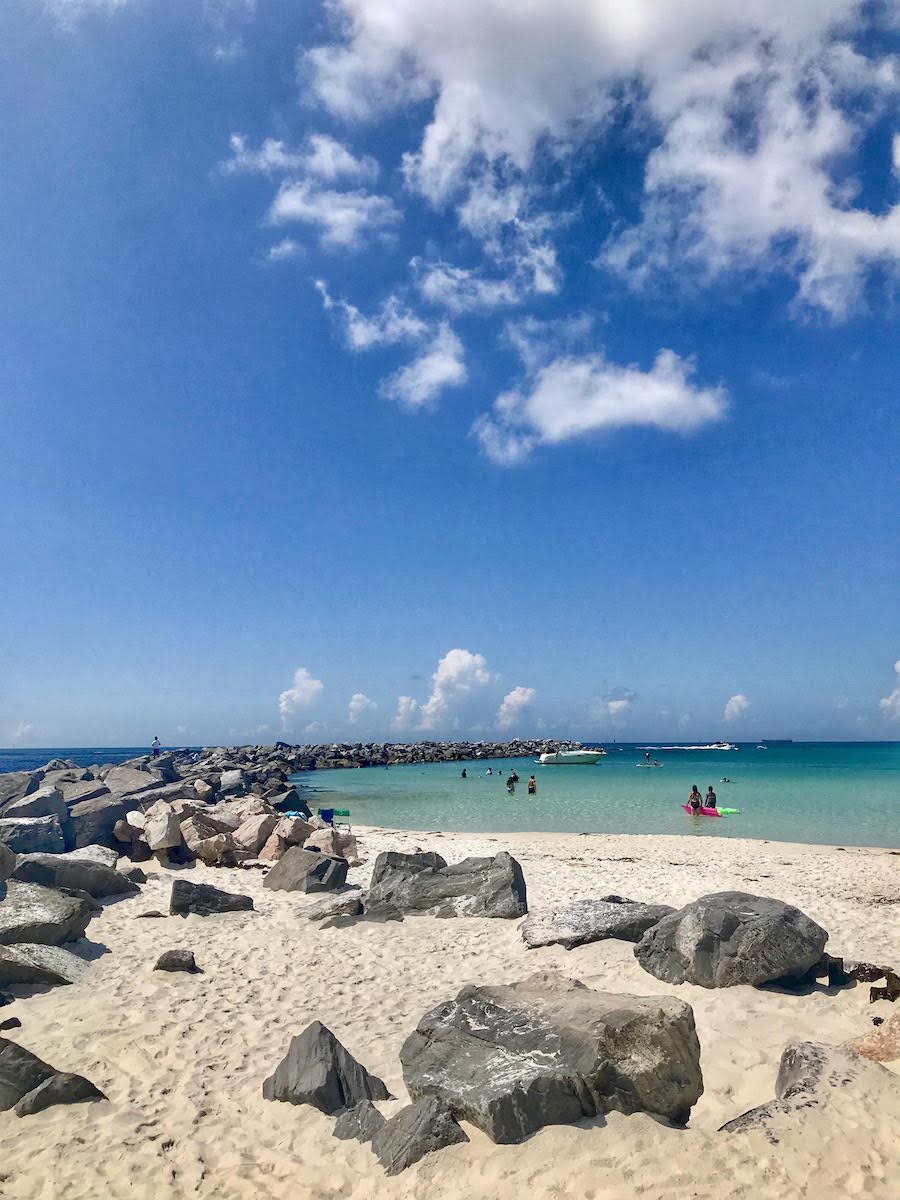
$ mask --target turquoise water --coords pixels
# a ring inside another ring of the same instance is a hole
[[[654,752],[663,766],[658,769],[637,768],[644,751],[632,746],[608,747],[610,754],[595,767],[538,767],[529,759],[515,759],[300,773],[293,778],[315,790],[315,804],[350,808],[353,823],[391,828],[478,832],[539,831],[684,834],[715,837],[728,836],[828,844],[900,846],[900,743],[796,743],[763,751],[748,745],[735,752]],[[693,782],[703,791],[712,783],[720,806],[741,808],[740,815],[716,818],[694,817],[681,810]],[[520,778],[514,798],[507,795],[503,780],[514,765]],[[533,770],[538,782],[538,796],[528,797],[525,784]],[[469,779],[461,779],[462,766],[468,767]],[[496,774],[484,775],[489,764]]]

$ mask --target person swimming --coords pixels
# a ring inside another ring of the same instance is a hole
[[[702,796],[696,784],[694,784],[689,795],[688,803],[694,815],[700,812],[703,802]]]

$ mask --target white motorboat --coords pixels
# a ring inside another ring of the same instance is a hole
[[[594,750],[564,750],[540,754],[539,761],[540,765],[595,765],[607,753],[604,749]]]

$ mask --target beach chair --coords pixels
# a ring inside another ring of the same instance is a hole
[[[348,832],[352,832],[349,809],[323,808],[318,808],[318,815],[324,820],[331,824],[333,828],[337,828],[342,824],[346,826]]]

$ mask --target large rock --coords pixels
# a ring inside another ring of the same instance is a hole
[[[845,1043],[844,1048],[857,1055],[878,1062],[891,1062],[900,1059],[900,1012],[896,1012],[884,1019],[880,1025],[870,1030],[865,1034]]]
[[[279,823],[279,816],[271,814],[261,814],[247,818],[233,833],[234,844],[238,849],[247,850],[255,856],[262,848]]]
[[[134,796],[160,788],[167,782],[162,775],[153,772],[137,770],[127,766],[119,766],[113,768],[104,775],[103,781],[110,792],[119,797]]]
[[[157,803],[145,813],[144,837],[149,846],[151,851],[156,852],[180,846],[182,842],[181,824],[178,817],[170,805],[166,803]]]
[[[0,988],[17,984],[54,986],[75,983],[84,972],[87,965],[83,959],[58,946],[24,943],[13,946],[0,946]]]
[[[0,903],[0,945],[23,943],[37,943],[56,946],[82,937],[97,907],[93,902],[81,896],[73,895],[35,884],[21,882],[10,879],[6,886],[6,894]]]
[[[110,794],[110,790],[102,781],[96,780],[65,783],[61,787],[64,801],[69,808],[77,803],[93,799]]]
[[[647,930],[665,916],[675,911],[671,906],[635,902],[612,895],[597,899],[578,900],[561,908],[531,912],[519,928],[528,949],[557,944],[569,949],[583,944],[608,939],[638,942]]]
[[[253,899],[249,896],[231,893],[206,884],[195,884],[185,879],[178,879],[173,882],[170,903],[170,914],[185,916],[191,913],[202,916],[218,913],[253,910]]]
[[[858,1056],[847,1049],[813,1042],[792,1042],[783,1052],[775,1085],[775,1099],[748,1111],[724,1124],[720,1131],[735,1134],[760,1129],[772,1144],[778,1144],[783,1133],[796,1125],[802,1114],[809,1109],[825,1110],[841,1105],[842,1095],[847,1089],[868,1093],[869,1101],[864,1107],[871,1112],[900,1112],[900,1078],[880,1064]],[[826,1123],[832,1133],[843,1126],[839,1113]],[[852,1116],[858,1120],[859,1105],[853,1107]]]
[[[51,853],[65,850],[65,841],[61,825],[55,816],[4,817],[0,817],[0,840],[14,853],[46,852]]]
[[[387,1175],[396,1175],[428,1154],[451,1145],[470,1141],[446,1103],[436,1096],[427,1096],[404,1108],[375,1131],[372,1137],[372,1148]]]
[[[21,799],[11,802],[4,811],[3,818],[32,817],[41,817],[54,816],[61,826],[68,820],[68,811],[61,792],[57,787],[44,786]]]
[[[365,1143],[370,1142],[376,1133],[385,1124],[385,1118],[369,1100],[364,1100],[350,1108],[344,1110],[337,1118],[333,1131],[333,1136],[341,1140],[355,1140]]]
[[[181,823],[181,835],[189,850],[199,859],[210,865],[215,865],[221,862],[235,847],[232,834],[229,830],[229,826],[208,814],[196,814]]]
[[[105,1098],[99,1090],[80,1076],[60,1072],[21,1046],[0,1036],[0,1112],[14,1108],[18,1116],[30,1115],[55,1104],[75,1103],[84,1100]]]
[[[68,861],[93,863],[115,868],[118,862],[119,854],[117,849],[96,844],[91,844],[77,849],[65,852],[64,859]]]
[[[516,918],[527,913],[525,881],[519,863],[505,851],[492,858],[470,858],[459,863],[441,867],[427,867],[413,874],[391,871],[384,875],[378,883],[368,889],[364,904],[366,916],[375,916],[393,911],[403,914],[420,912],[442,917],[476,916],[481,917]]]
[[[345,884],[347,873],[347,862],[298,847],[291,847],[271,869],[264,880],[264,886],[272,890],[293,891],[308,893],[336,890]]]
[[[610,1111],[652,1113],[683,1125],[703,1090],[699,1045],[690,1006],[673,997],[642,997],[593,991],[577,981],[550,974],[538,974],[525,981],[503,986],[466,986],[457,996],[426,1014],[400,1051],[404,1077],[412,1099],[432,1094],[444,1099],[458,1118],[471,1121],[496,1142],[518,1143],[545,1125],[568,1123]]]
[[[133,895],[139,892],[139,887],[114,868],[104,864],[79,857],[77,851],[70,854],[28,854],[19,856],[12,878],[22,882],[38,884],[46,887],[75,889],[86,892],[95,899],[119,895]]]
[[[200,973],[200,969],[197,965],[192,951],[185,949],[172,949],[162,953],[157,960],[153,969],[169,972]]]
[[[704,896],[663,919],[649,929],[633,952],[646,971],[671,984],[688,982],[709,988],[725,987],[743,984],[758,985],[776,980],[802,976],[821,959],[828,934],[799,909],[775,899],[738,892],[724,892]]]
[[[219,781],[218,790],[221,796],[244,793],[246,783],[246,779],[243,771],[239,769],[228,770],[223,771]]]
[[[78,848],[99,844],[115,847],[114,829],[117,822],[126,819],[128,806],[117,796],[113,794],[75,803],[69,810],[70,820],[68,831],[68,840],[71,848]]]
[[[332,827],[324,829],[314,830],[304,839],[303,844],[305,849],[327,855],[333,858],[342,858],[340,834]]]
[[[354,1106],[365,1100],[383,1100],[392,1098],[382,1080],[368,1072],[346,1049],[328,1028],[315,1020],[303,1033],[292,1038],[287,1055],[263,1085],[263,1098],[297,1104],[309,1104],[323,1112],[333,1114]]]
[[[419,851],[418,852],[382,851],[376,858],[369,886],[374,886],[391,874],[406,879],[427,869],[435,870],[447,867],[446,861],[439,853]]]
[[[0,774],[0,812],[2,812],[5,805],[28,795],[37,790],[40,785],[39,773],[21,772],[8,772]]]
[[[0,886],[10,877],[15,868],[16,860],[16,854],[5,845],[4,843],[0,842]]]

